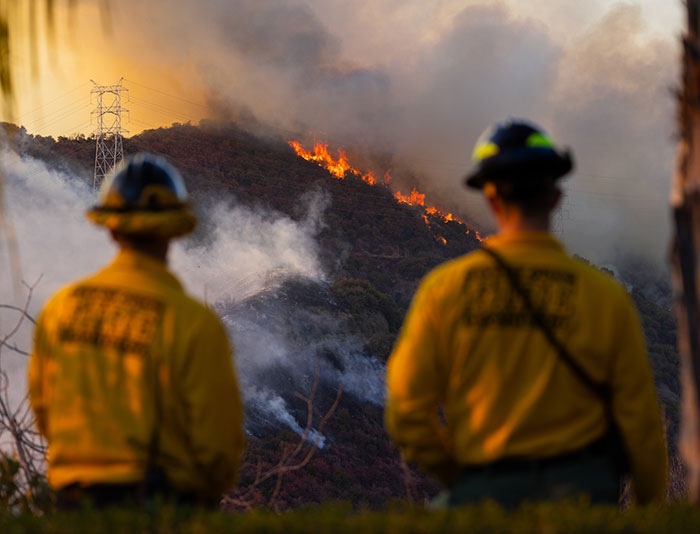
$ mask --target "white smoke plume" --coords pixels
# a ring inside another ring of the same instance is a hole
[[[330,199],[320,194],[309,199],[307,217],[297,222],[283,215],[255,210],[242,206],[228,205],[223,202],[207,209],[210,225],[214,228],[213,235],[207,237],[206,243],[191,242],[174,248],[171,260],[173,268],[185,281],[189,290],[201,299],[228,300],[239,300],[253,295],[288,276],[301,276],[321,281],[324,275],[319,264],[317,246],[314,237],[319,226],[319,221]]]
[[[327,205],[328,199],[322,196],[314,197],[310,209],[316,216],[296,222],[281,214],[252,210],[245,207],[222,203],[208,208],[214,233],[205,244],[185,240],[175,242],[171,255],[172,269],[179,275],[189,292],[201,300],[208,295],[212,302],[228,298],[241,298],[267,287],[274,273],[319,279],[323,278],[314,238],[322,211],[317,204]],[[25,280],[30,283],[41,276],[41,281],[36,290],[30,311],[36,312],[49,295],[68,282],[86,275],[109,262],[116,250],[107,232],[89,223],[84,216],[86,210],[95,200],[95,193],[81,181],[49,168],[41,161],[6,151],[2,159],[7,179],[5,192],[8,215],[15,227],[20,248],[21,269]],[[11,300],[9,279],[3,281],[3,296]]]
[[[510,117],[529,117],[546,127],[560,143],[573,147],[578,169],[567,185],[567,201],[562,211],[562,237],[570,249],[599,263],[615,262],[621,254],[641,255],[662,265],[669,231],[666,196],[672,164],[673,100],[670,90],[677,78],[677,37],[659,21],[679,21],[678,10],[661,10],[648,0],[620,2],[561,0],[543,0],[535,7],[513,0],[444,0],[436,3],[419,0],[239,0],[212,0],[203,4],[184,0],[126,1],[115,3],[113,18],[120,39],[117,47],[105,47],[104,53],[117,55],[145,74],[155,63],[162,69],[195,74],[181,83],[211,96],[211,102],[250,111],[262,120],[292,132],[310,132],[334,144],[391,156],[392,173],[399,185],[408,171],[436,203],[490,226],[480,199],[462,189],[461,177],[469,168],[471,148],[481,130],[495,121]],[[226,115],[221,105],[212,111]]]
[[[236,350],[236,363],[246,400],[258,412],[297,431],[302,430],[277,391],[256,380],[271,365],[284,366],[286,375],[309,373],[317,356],[315,348],[292,342],[283,325],[272,325],[258,317],[249,319],[244,306],[246,300],[262,292],[272,293],[285,279],[294,278],[322,282],[324,276],[320,265],[315,235],[321,229],[323,212],[329,203],[328,195],[313,190],[302,198],[307,208],[305,217],[295,221],[280,213],[250,209],[224,200],[201,211],[208,213],[207,226],[215,229],[210,235],[177,242],[170,254],[172,267],[190,293],[201,300],[205,299],[225,316]],[[107,232],[84,219],[85,210],[95,201],[95,193],[82,181],[47,167],[43,162],[6,150],[2,155],[7,213],[15,227],[20,250],[21,272],[28,284],[42,277],[35,289],[28,312],[36,317],[48,297],[60,287],[109,263],[116,250]],[[26,358],[4,348],[1,365],[10,375],[11,396],[17,402],[26,392]],[[327,333],[324,343],[336,342],[339,350],[350,351],[356,360],[366,359],[350,340],[340,340],[340,329]],[[0,303],[22,306],[23,302],[16,302],[10,276],[3,276],[0,282]],[[29,350],[32,324],[27,323],[13,340],[22,349]],[[0,324],[4,333],[18,316],[14,311],[0,309]],[[354,381],[324,369],[323,379]],[[382,368],[375,366],[373,380],[377,382],[375,389],[381,390]],[[7,272],[8,258],[3,254],[0,259],[3,263],[2,272]],[[302,393],[309,384],[301,380],[298,385]],[[240,309],[232,314],[226,311],[237,305]],[[309,316],[310,321],[323,319]]]

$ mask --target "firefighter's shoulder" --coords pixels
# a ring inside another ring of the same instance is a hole
[[[225,331],[226,330],[218,314],[208,305],[185,292],[180,292],[174,303],[176,305],[181,324],[189,332],[193,334],[214,335],[217,337],[228,336]]]
[[[460,284],[464,281],[464,276],[472,269],[488,265],[489,259],[488,255],[474,251],[444,262],[435,267],[425,275],[420,284],[422,288],[436,290],[443,288],[450,290],[456,284]]]
[[[617,279],[614,272],[610,269],[598,267],[579,257],[575,256],[570,259],[571,267],[579,279],[582,287],[589,293],[594,293],[607,300],[618,300],[627,303],[631,300],[628,289],[623,282]]]
[[[79,288],[84,286],[91,277],[85,277],[85,278],[73,281],[60,287],[49,297],[43,305],[40,317],[53,314],[62,310],[67,299]]]

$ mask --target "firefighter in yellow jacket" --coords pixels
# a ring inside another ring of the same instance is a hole
[[[177,171],[160,158],[141,153],[121,164],[103,183],[97,205],[86,214],[94,222],[108,228],[121,249],[112,263],[92,276],[63,288],[47,303],[38,319],[29,371],[29,392],[38,427],[48,444],[48,481],[57,492],[59,505],[74,506],[86,497],[98,505],[139,500],[157,493],[192,503],[212,503],[233,484],[244,447],[243,411],[226,331],[214,312],[185,294],[179,281],[165,266],[169,240],[192,231],[196,220],[189,210],[185,186]]]
[[[584,493],[594,502],[618,502],[620,472],[630,472],[638,501],[644,503],[664,498],[666,457],[660,413],[640,324],[633,304],[626,291],[609,276],[567,255],[557,240],[549,232],[549,217],[561,196],[555,182],[573,168],[569,153],[556,148],[550,137],[526,121],[511,121],[487,130],[478,141],[473,155],[477,165],[466,184],[484,192],[500,232],[486,241],[485,248],[443,264],[427,275],[420,285],[388,364],[386,426],[406,458],[439,478],[449,488],[442,496],[451,506],[490,498],[512,507],[527,499],[571,498]]]

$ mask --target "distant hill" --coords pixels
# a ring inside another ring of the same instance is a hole
[[[471,228],[459,222],[428,216],[427,222],[421,209],[397,202],[391,190],[383,185],[370,185],[352,176],[339,180],[314,163],[299,158],[284,138],[260,137],[235,126],[206,123],[199,126],[180,125],[148,131],[124,140],[125,154],[145,150],[166,156],[183,174],[204,222],[198,230],[203,239],[210,227],[205,207],[226,196],[246,205],[275,210],[296,219],[303,217],[304,194],[324,190],[331,200],[317,238],[327,281],[288,280],[274,290],[253,295],[242,301],[217,308],[236,336],[245,337],[241,322],[283,332],[292,347],[290,358],[321,358],[329,376],[353,366],[380,375],[412,295],[421,277],[436,265],[480,246]],[[381,506],[412,491],[419,500],[436,492],[435,483],[414,473],[409,485],[397,452],[383,431],[381,399],[346,392],[324,431],[326,444],[306,468],[293,473],[283,485],[280,500],[286,506],[332,499],[348,499],[355,505]],[[642,287],[632,291],[644,324],[652,364],[668,421],[672,452],[678,431],[678,357],[675,347],[675,325],[671,314],[646,298]],[[28,135],[23,130],[5,125],[18,150],[72,173],[77,179],[91,181],[95,141],[81,137],[55,139]],[[254,477],[257,458],[262,458],[266,466],[274,464],[282,443],[294,442],[294,433],[249,406],[248,429],[251,435],[244,482]],[[281,394],[298,422],[305,419],[304,407],[293,395],[310,387],[308,372],[290,374],[284,369],[271,369],[255,378]],[[337,386],[330,378],[321,382],[318,399],[322,409],[330,404]]]

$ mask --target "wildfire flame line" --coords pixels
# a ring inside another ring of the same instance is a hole
[[[372,172],[362,173],[351,166],[344,151],[338,150],[339,157],[335,160],[329,153],[327,144],[316,143],[313,152],[306,151],[298,141],[289,141],[289,145],[294,149],[297,155],[307,160],[316,162],[327,170],[338,179],[344,179],[346,173],[351,173],[370,185],[376,185],[377,181]],[[391,181],[388,172],[385,175],[385,182]]]
[[[338,150],[338,158],[334,159],[329,152],[327,144],[319,143],[314,144],[313,152],[303,148],[300,142],[293,140],[287,143],[295,150],[296,154],[306,160],[315,162],[327,170],[338,179],[344,179],[347,174],[354,175],[373,187],[378,183],[372,172],[362,173],[352,166],[343,150]],[[483,241],[478,231],[474,230],[464,221],[450,213],[443,212],[434,206],[425,204],[425,194],[420,192],[414,187],[409,195],[405,195],[398,191],[393,194],[397,202],[424,209],[421,217],[430,228],[429,216],[448,222],[454,221],[462,224],[470,228],[466,233],[468,235],[472,233],[477,240]],[[392,179],[387,169],[383,179],[383,184],[389,184]],[[442,236],[435,235],[436,239],[445,245],[448,241]]]

